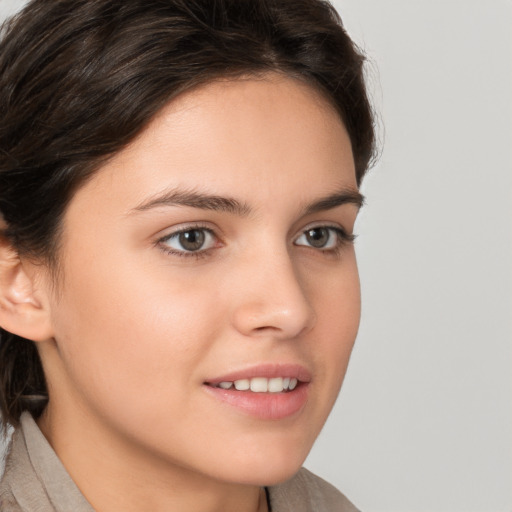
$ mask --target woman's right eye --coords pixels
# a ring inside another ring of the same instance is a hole
[[[200,253],[214,247],[216,242],[215,236],[211,230],[205,228],[195,227],[181,230],[170,234],[161,239],[159,243],[163,246],[165,250],[173,254],[177,254],[181,256],[185,256]]]

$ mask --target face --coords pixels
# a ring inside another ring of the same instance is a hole
[[[284,77],[270,75],[265,78],[215,82],[185,94],[166,107],[134,143],[113,158],[75,194],[65,215],[60,256],[63,278],[57,294],[49,294],[53,339],[40,347],[51,394],[49,412],[90,439],[93,431],[98,444],[111,439],[105,453],[122,445],[125,452],[151,458],[168,467],[229,482],[265,485],[286,479],[300,467],[331,410],[341,385],[358,328],[360,301],[358,275],[351,237],[359,202],[350,142],[340,118],[322,97],[309,86]]]

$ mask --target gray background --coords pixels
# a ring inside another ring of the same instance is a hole
[[[512,225],[512,1],[503,0],[334,0],[350,34],[372,56],[368,71],[375,103],[382,119],[379,135],[385,144],[381,160],[364,182],[363,191],[369,200],[358,222],[358,250],[363,294],[362,326],[341,396],[306,465],[341,489],[365,512],[512,512]],[[0,18],[23,5],[20,0],[0,0]]]

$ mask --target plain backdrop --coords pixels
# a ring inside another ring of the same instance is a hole
[[[382,157],[362,186],[368,201],[357,223],[357,244],[363,296],[362,324],[340,399],[305,465],[337,486],[364,512],[512,512],[512,500],[512,12],[511,0],[334,0],[349,33],[369,55],[368,77],[379,118]],[[0,19],[23,5],[19,0],[0,0]]]

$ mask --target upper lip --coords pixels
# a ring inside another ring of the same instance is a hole
[[[223,375],[212,378],[206,380],[205,383],[215,385],[221,382],[233,382],[239,380],[256,378],[258,377],[273,378],[281,377],[286,378],[295,378],[301,382],[309,382],[311,379],[311,372],[306,368],[300,364],[278,363],[273,364],[261,364],[230,372]]]

